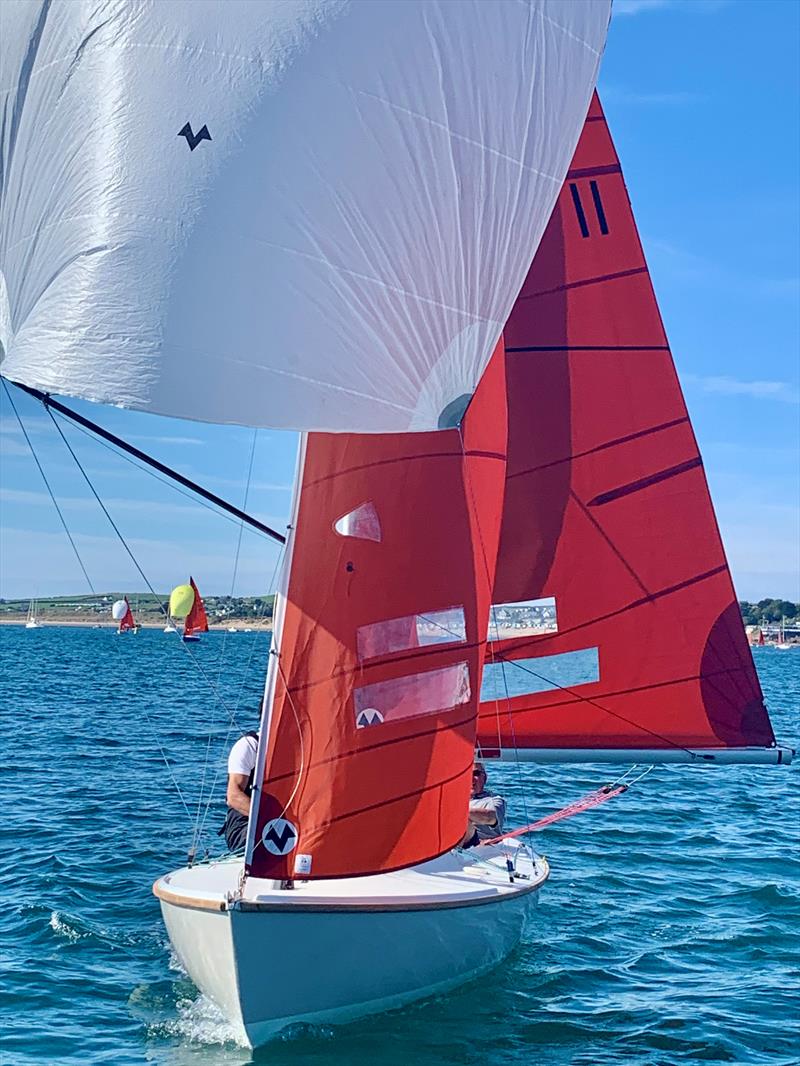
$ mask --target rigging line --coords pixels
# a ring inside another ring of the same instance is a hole
[[[53,398],[49,394],[14,381],[17,388],[41,401],[52,417],[52,410],[59,412],[71,421],[75,422],[174,480],[280,543],[285,541],[283,535],[206,489],[92,421],[84,417]]]
[[[479,512],[473,488],[469,464],[467,458],[461,424],[457,428],[461,450],[462,464],[469,493],[481,550],[481,556],[485,571],[491,613],[493,607],[492,603],[494,582],[492,577],[482,531]],[[524,817],[529,818],[523,772],[516,742],[515,726],[511,712],[508,690],[506,685],[506,696],[509,720],[512,733],[512,742],[514,747],[518,786],[522,797]],[[491,647],[494,658],[494,643],[489,629],[487,633],[487,642]],[[477,741],[477,717],[480,706],[480,690],[479,688],[475,723]],[[481,678],[478,685],[483,684]]]
[[[74,422],[73,428],[104,448],[117,458],[121,459],[192,502],[193,504],[201,506],[213,514],[238,527],[242,524],[236,518],[194,494],[184,490],[170,480],[159,475],[141,463],[110,445],[101,438]],[[255,527],[250,527],[254,533],[266,539],[272,539]]]
[[[35,463],[43,480],[55,509],[80,567],[91,591],[94,595],[95,590],[68,526],[40,462],[20,416],[4,378],[2,380],[3,388],[13,410],[21,430],[30,450]]]
[[[289,689],[288,682],[281,663],[280,654],[276,652],[277,668],[284,685],[287,700],[291,708],[298,731],[300,755],[296,781],[291,793],[280,813],[275,820],[283,819],[299,790],[301,785],[305,768],[305,749],[301,722]],[[263,842],[258,838],[254,843],[253,852]]]
[[[213,730],[210,726],[207,740],[206,751],[198,796],[195,826],[195,835],[199,832],[200,816],[204,795],[213,735]],[[243,506],[246,510],[251,480],[258,430],[254,428],[250,451],[249,462],[246,478]],[[233,597],[238,569],[244,527],[244,523],[239,523],[239,527],[234,559],[230,596]],[[221,683],[228,634],[227,628],[223,635],[222,645],[219,656],[219,665],[217,673],[217,686]],[[200,840],[195,839],[193,843],[193,851]],[[235,721],[236,707],[233,712],[233,720]]]
[[[32,443],[26,431],[8,388],[4,379],[2,379],[3,387],[37,466],[40,472],[71,545],[91,591],[96,595],[96,591],[76,546],[73,538],[41,465]],[[191,824],[191,814],[181,789],[173,772],[167,756],[162,746],[145,705],[142,706],[148,727],[167,768],[168,775],[177,793]],[[120,645],[116,644],[117,653],[121,653]]]
[[[198,839],[204,831],[205,825],[213,800],[215,789],[220,776],[222,763],[217,763],[214,777],[208,795],[198,833]],[[284,550],[283,546],[279,552],[268,588],[274,586],[278,571],[283,559]],[[243,675],[245,679],[249,673],[254,653],[257,646],[255,636],[250,645],[250,651]],[[228,750],[231,733],[233,729],[233,722],[229,722],[228,728],[223,743],[223,753]],[[234,709],[234,717],[238,711],[243,687],[242,683]],[[266,612],[266,604],[261,610]]]
[[[155,591],[152,585],[133,554],[125,539],[96,490],[88,474],[71,446],[58,422],[49,407],[46,407],[47,412],[66,447],[99,505],[143,580],[158,604],[158,608],[164,618],[169,619],[164,607],[161,598]],[[207,684],[214,697],[230,716],[227,705],[220,695],[218,689],[188,645],[181,641],[182,646]]]
[[[572,689],[548,678],[527,667],[522,666],[518,661],[498,654],[498,658],[537,678],[555,689],[565,692],[583,702],[587,703],[612,716],[664,742],[677,750],[684,751],[695,759],[704,759],[713,760],[713,756],[706,756],[698,753],[620,714],[609,709],[591,698],[579,693]]]
[[[487,845],[501,844],[506,840],[538,831],[554,823],[596,807],[619,795],[623,794],[628,790],[626,786],[618,786],[614,788],[606,786],[593,792],[557,811],[545,816],[535,822],[483,842]]]
[[[209,791],[198,833],[198,839],[202,837],[213,800],[215,791],[224,763],[224,756],[230,746],[230,738],[233,727],[233,722],[229,722],[223,744],[223,760],[217,763],[215,772],[211,787]],[[238,712],[244,685],[244,679],[248,676],[257,644],[256,635],[250,643],[250,650],[247,662],[243,674],[243,681],[240,687],[234,707],[234,717]],[[275,588],[278,573],[282,564],[285,551],[285,545],[280,548],[267,588]],[[261,609],[263,618],[266,609],[266,602]],[[275,599],[273,596],[273,618]]]

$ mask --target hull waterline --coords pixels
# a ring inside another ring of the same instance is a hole
[[[245,898],[229,903],[225,894],[236,889],[242,861],[230,861],[168,874],[154,885],[173,948],[196,985],[223,1010],[240,1040],[256,1048],[288,1025],[299,1022],[341,1024],[445,992],[497,967],[518,944],[549,870],[543,858],[528,859],[526,849],[519,849],[517,867],[524,876],[510,883],[500,849],[484,849],[497,855],[496,862],[452,855],[398,873],[328,882],[299,883],[293,891],[280,891],[270,882],[248,880]]]

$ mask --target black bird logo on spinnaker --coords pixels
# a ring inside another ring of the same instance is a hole
[[[202,140],[212,141],[207,125],[203,125],[195,135],[192,130],[190,122],[187,122],[177,135],[185,137],[191,151],[193,151]]]

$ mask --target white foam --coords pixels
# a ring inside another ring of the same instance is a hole
[[[190,1040],[194,1043],[223,1045],[232,1043],[241,1047],[248,1047],[243,1034],[231,1025],[217,1005],[201,993],[196,999],[183,998],[176,1003],[177,1017],[167,1022],[163,1026],[171,1035]]]
[[[75,941],[86,935],[81,933],[62,918],[58,911],[53,911],[50,916],[49,925],[52,930],[58,935],[63,937],[68,940]]]

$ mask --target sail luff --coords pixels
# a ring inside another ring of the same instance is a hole
[[[308,434],[304,433],[299,436],[290,509],[290,518],[273,606],[271,641],[259,725],[259,731],[245,851],[245,872],[250,873],[255,848],[263,846],[256,834],[262,794],[265,786],[265,770],[272,728],[276,686],[279,672],[281,640],[283,631],[290,574],[294,561],[295,532],[302,488],[302,479],[308,438]],[[303,767],[298,766],[298,774]]]

